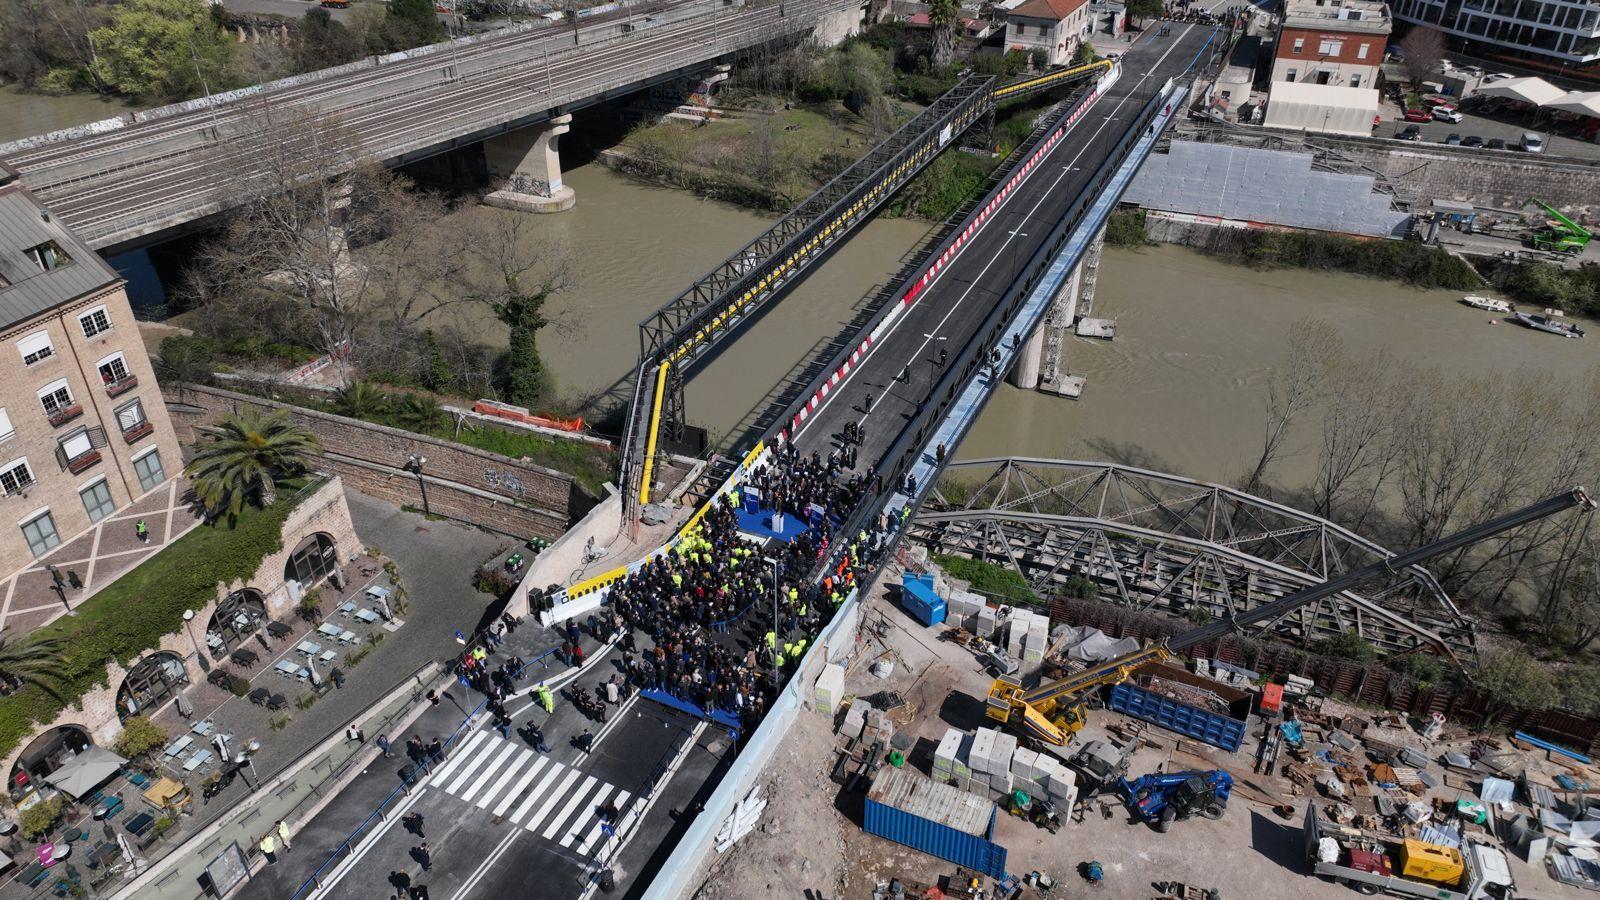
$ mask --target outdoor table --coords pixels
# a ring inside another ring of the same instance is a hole
[[[84,832],[80,828],[73,827],[65,830],[62,836],[62,840],[69,843],[80,840],[84,836]]]
[[[235,651],[231,654],[231,658],[234,663],[241,666],[250,666],[255,664],[259,659],[258,655],[252,651],[247,649],[240,649]]]
[[[38,862],[30,862],[19,875],[17,880],[30,887],[35,886],[48,874],[46,867]]]
[[[357,618],[369,624],[377,622],[380,618],[377,613],[369,609],[362,609],[355,614]]]
[[[209,735],[214,731],[215,727],[209,720],[199,720],[192,725],[191,730],[194,734],[205,736]]]
[[[380,586],[373,585],[366,588],[364,593],[368,596],[376,600],[387,600],[392,596],[392,592],[387,588]]]
[[[266,688],[256,688],[249,693],[248,698],[251,702],[257,705],[263,705],[271,694]]]
[[[291,661],[286,659],[280,659],[274,665],[275,670],[287,676],[294,677],[298,677],[299,667]]]
[[[354,614],[358,607],[354,601],[347,601],[337,606],[337,611],[341,614],[347,616]]]
[[[322,651],[321,645],[312,641],[303,641],[296,646],[296,651],[307,657],[313,657]]]
[[[155,820],[153,815],[149,813],[142,813],[126,823],[125,828],[132,834],[136,836],[142,836],[143,832],[149,828]]]
[[[343,629],[329,622],[324,622],[315,630],[319,633],[329,637],[336,638]]]
[[[293,628],[280,621],[274,620],[267,624],[266,629],[272,636],[280,638],[285,637],[293,633]]]
[[[186,772],[192,772],[210,761],[215,755],[209,750],[202,749],[195,752],[185,764],[183,767]]]
[[[155,807],[164,808],[185,793],[186,789],[183,783],[172,778],[164,776],[143,793],[144,798]]]
[[[321,653],[317,658],[324,664],[332,664],[338,657],[338,652],[334,650],[328,650]]]
[[[269,710],[276,710],[284,708],[288,705],[285,697],[281,694],[273,694],[269,699],[267,703]]]
[[[193,744],[193,737],[186,734],[181,736],[168,745],[163,752],[164,756],[171,757],[179,756]]]
[[[346,644],[353,643],[358,640],[358,635],[353,631],[344,629],[338,637],[339,643]]]

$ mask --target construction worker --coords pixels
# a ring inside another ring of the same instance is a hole
[[[548,713],[553,713],[553,693],[542,683],[535,688],[535,693],[537,701],[545,710]]]
[[[147,543],[149,539],[149,534],[148,527],[144,519],[140,518],[135,523],[136,536],[141,543]]]
[[[276,845],[277,839],[274,833],[270,832],[262,838],[258,846],[269,865],[276,863]]]

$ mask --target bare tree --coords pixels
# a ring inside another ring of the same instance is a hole
[[[1262,449],[1250,474],[1243,481],[1241,488],[1248,493],[1260,493],[1268,470],[1284,451],[1290,427],[1301,412],[1316,402],[1320,394],[1320,376],[1326,360],[1341,348],[1341,339],[1329,324],[1322,320],[1306,319],[1297,322],[1290,328],[1287,363],[1281,374],[1270,381],[1266,401],[1266,418]]]
[[[1327,401],[1319,441],[1318,468],[1311,489],[1312,512],[1359,530],[1372,512],[1380,492],[1392,470],[1392,446],[1395,430],[1394,407],[1387,400],[1406,378],[1395,376],[1402,367],[1384,350],[1357,359],[1342,352],[1331,353],[1324,365],[1323,376]]]
[[[1400,43],[1403,70],[1414,85],[1419,84],[1437,72],[1444,57],[1445,41],[1442,33],[1434,29],[1415,25]]]

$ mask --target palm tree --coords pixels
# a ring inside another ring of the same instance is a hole
[[[380,412],[390,399],[366,380],[356,380],[349,383],[337,393],[336,407],[341,414],[358,419],[368,419]]]
[[[58,690],[60,675],[63,640],[60,636],[49,636],[18,643],[0,635],[0,681],[11,688],[32,685],[55,697],[60,697]]]
[[[958,0],[933,0],[930,6],[930,23],[932,30],[931,64],[934,69],[942,72],[954,61],[958,29],[961,23],[961,7]]]
[[[230,517],[237,517],[248,497],[254,493],[260,506],[267,507],[276,501],[276,480],[306,471],[310,457],[321,452],[317,439],[309,430],[290,422],[286,409],[265,416],[258,407],[247,406],[241,413],[226,415],[207,431],[206,441],[197,445],[194,457],[184,471],[194,482],[196,494],[211,516],[226,510]]]
[[[428,433],[442,422],[444,414],[437,400],[431,396],[416,394],[408,394],[397,406],[394,413],[398,422],[408,429],[421,433]]]

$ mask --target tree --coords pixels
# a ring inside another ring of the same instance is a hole
[[[1434,29],[1415,25],[1400,42],[1401,62],[1406,75],[1414,85],[1418,85],[1440,70],[1445,50],[1445,42],[1442,33]]]
[[[55,825],[60,818],[64,808],[64,800],[60,794],[55,794],[29,807],[20,814],[18,824],[21,835],[26,839],[35,840],[48,833]]]
[[[435,330],[430,328],[424,331],[427,350],[426,367],[423,374],[423,384],[432,391],[447,391],[453,385],[454,371],[448,359],[441,348],[439,338]]]
[[[432,0],[391,0],[388,4],[388,17],[380,39],[386,44],[385,49],[389,52],[408,49],[443,40],[446,35]]]
[[[1382,400],[1410,380],[1403,370],[1397,377],[1395,360],[1383,350],[1362,358],[1353,358],[1341,351],[1328,356],[1320,376],[1325,386],[1326,405],[1321,425],[1317,472],[1310,488],[1312,512],[1358,530],[1369,516],[1392,469],[1391,452],[1395,429],[1394,406]]]
[[[208,384],[213,380],[216,366],[216,347],[209,339],[193,335],[174,334],[164,338],[160,344],[154,366],[160,379],[164,383]]]
[[[294,34],[292,49],[292,64],[295,72],[307,72],[340,65],[362,58],[365,49],[360,38],[332,17],[327,9],[315,6],[303,16],[299,27]]]
[[[934,69],[941,70],[948,68],[953,63],[959,28],[961,24],[961,9],[959,0],[932,0],[929,13],[932,31],[931,62]]]
[[[336,408],[342,415],[358,419],[370,419],[378,414],[387,405],[389,398],[381,392],[369,381],[357,379],[349,382],[336,394]]]
[[[217,24],[203,0],[130,0],[125,4],[112,6],[107,24],[88,35],[99,54],[92,67],[96,76],[116,92],[142,99],[185,99],[236,87],[235,42]]]
[[[0,32],[6,39],[0,42],[0,74],[27,86],[55,93],[64,93],[84,86],[103,92],[108,87],[95,76],[96,49],[89,37],[90,32],[104,23],[106,7],[78,0],[10,0],[0,6]]]
[[[1551,707],[1558,699],[1556,684],[1548,670],[1525,653],[1517,650],[1502,650],[1482,655],[1477,669],[1472,676],[1473,684],[1490,698],[1483,722],[1488,723],[1507,710],[1515,708],[1537,711]]]
[[[166,744],[170,738],[165,730],[145,716],[132,716],[123,723],[123,728],[115,740],[114,747],[117,753],[129,759],[137,759]]]
[[[415,432],[426,434],[441,426],[446,420],[445,414],[437,401],[430,396],[417,394],[407,394],[394,410],[395,419],[404,427]]]
[[[1555,678],[1560,706],[1579,715],[1594,716],[1600,713],[1600,666],[1590,662],[1572,663],[1562,668]]]
[[[1267,470],[1281,456],[1292,423],[1303,410],[1320,398],[1319,373],[1326,359],[1338,350],[1342,342],[1330,325],[1323,320],[1307,319],[1291,325],[1287,365],[1281,374],[1270,381],[1266,406],[1266,420],[1262,448],[1254,467],[1241,488],[1248,493],[1260,493]]]
[[[502,383],[505,400],[528,407],[545,400],[552,386],[538,351],[537,338],[540,330],[553,324],[564,329],[573,324],[566,321],[555,322],[544,314],[547,301],[568,284],[569,261],[563,249],[540,245],[525,232],[528,217],[514,214],[490,217],[468,241],[462,252],[473,259],[463,272],[466,283],[465,299],[487,308],[510,330]]]
[[[1125,4],[1128,16],[1135,21],[1161,16],[1163,10],[1163,0],[1128,0]]]
[[[18,642],[0,635],[0,681],[14,689],[27,684],[59,699],[60,670],[60,659],[63,647],[60,637],[40,637]]]
[[[287,409],[264,415],[259,407],[247,406],[242,412],[223,416],[216,425],[206,429],[204,439],[196,445],[193,458],[184,471],[193,480],[195,493],[211,517],[225,512],[233,519],[239,515],[247,499],[253,495],[261,507],[268,507],[277,501],[276,484],[279,479],[299,474],[308,468],[311,457],[321,452],[317,439],[306,429],[290,422]]]
[[[1083,40],[1078,43],[1071,63],[1075,66],[1086,65],[1093,62],[1098,58],[1092,44],[1088,40]]]

